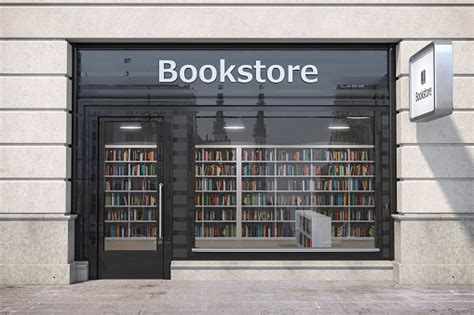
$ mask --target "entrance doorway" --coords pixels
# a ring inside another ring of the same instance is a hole
[[[169,259],[171,255],[170,228],[167,223],[171,213],[167,195],[169,166],[166,158],[169,154],[169,125],[164,117],[145,117],[110,115],[110,110],[108,116],[98,116],[96,122],[98,126],[97,141],[91,141],[90,145],[96,145],[97,195],[96,201],[97,217],[97,245],[97,278],[167,278],[169,274]]]

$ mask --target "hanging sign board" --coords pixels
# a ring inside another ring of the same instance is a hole
[[[409,87],[410,101],[409,105],[410,115],[411,122],[428,122],[444,116],[450,115],[453,110],[453,80],[452,44],[448,41],[435,41],[426,46],[410,58],[409,63]]]

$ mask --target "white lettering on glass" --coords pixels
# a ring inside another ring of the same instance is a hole
[[[171,83],[180,80],[185,83],[192,83],[199,79],[201,81],[205,83],[214,83],[217,79],[219,83],[224,83],[228,82],[233,83],[249,83],[255,80],[258,83],[264,83],[269,82],[277,84],[285,81],[289,83],[293,83],[295,78],[299,76],[302,81],[310,84],[317,83],[319,74],[318,69],[315,65],[308,64],[303,66],[290,64],[286,66],[278,65],[264,65],[261,60],[255,60],[254,65],[248,64],[238,65],[232,64],[227,64],[225,59],[219,59],[218,66],[207,64],[197,67],[195,65],[187,64],[178,66],[175,60],[159,60],[158,78],[160,83]]]

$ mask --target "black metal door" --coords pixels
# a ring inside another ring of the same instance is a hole
[[[170,257],[170,248],[164,240],[170,238],[164,235],[171,230],[165,227],[166,217],[170,212],[163,208],[169,207],[165,197],[167,185],[165,181],[168,177],[166,173],[169,168],[166,164],[168,133],[168,125],[163,117],[103,116],[97,119],[98,139],[96,143],[97,191],[96,206],[98,218],[97,227],[97,265],[98,278],[169,278],[169,261],[164,257]]]

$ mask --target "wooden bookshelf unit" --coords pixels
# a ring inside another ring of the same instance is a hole
[[[104,172],[104,214],[105,250],[121,249],[136,250],[156,250],[158,218],[157,204],[158,200],[158,192],[156,150],[156,145],[105,145]]]
[[[295,210],[307,210],[325,215],[331,219],[331,232],[332,240],[373,240],[375,232],[375,175],[374,146],[370,145],[227,145],[197,145],[196,150],[195,168],[196,182],[196,240],[213,238],[243,240],[295,240]],[[213,233],[212,227],[224,229]],[[203,233],[206,228],[210,229],[207,233]],[[218,214],[219,209],[224,212]]]

